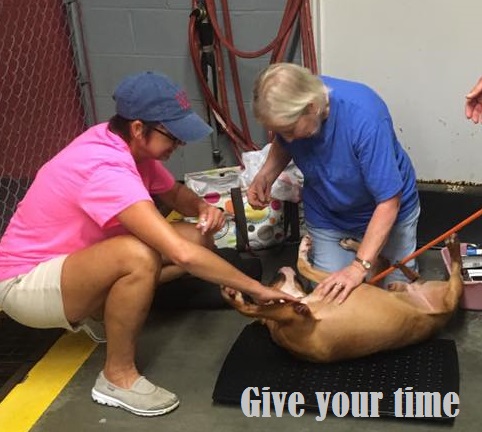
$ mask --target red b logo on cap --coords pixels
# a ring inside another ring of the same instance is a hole
[[[183,110],[186,110],[192,107],[189,100],[185,91],[179,91],[175,96],[175,97],[178,102],[180,106]]]

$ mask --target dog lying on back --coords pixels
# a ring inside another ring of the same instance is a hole
[[[460,243],[454,234],[447,242],[451,257],[451,274],[448,281],[416,281],[411,283],[395,282],[388,291],[366,283],[356,288],[342,304],[321,300],[312,294],[305,294],[292,268],[286,267],[280,268],[280,279],[273,284],[273,289],[280,289],[300,299],[300,303],[279,303],[267,305],[259,305],[246,302],[241,293],[230,288],[222,288],[222,294],[226,301],[244,315],[258,318],[268,327],[273,341],[299,358],[315,362],[331,362],[365,356],[376,352],[395,349],[420,342],[429,338],[445,325],[456,308],[462,293],[463,285],[461,273]],[[306,235],[300,243],[297,266],[300,274],[317,284],[329,274],[313,268],[308,260],[308,252],[311,247],[311,239]]]

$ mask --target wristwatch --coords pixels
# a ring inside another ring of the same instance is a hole
[[[355,256],[355,261],[359,263],[364,269],[368,271],[371,267],[372,265],[370,261],[364,260],[360,258],[357,256]]]

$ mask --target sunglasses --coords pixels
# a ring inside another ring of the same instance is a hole
[[[172,141],[175,146],[184,146],[186,143],[183,141],[177,138],[173,135],[171,133],[167,132],[155,127],[152,127],[152,129],[168,138]]]

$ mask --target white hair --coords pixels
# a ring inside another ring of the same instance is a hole
[[[264,125],[277,126],[283,126],[295,123],[306,111],[307,107],[311,104],[318,105],[323,113],[328,103],[327,90],[320,78],[308,69],[292,63],[277,63],[269,66],[260,73],[256,80],[253,91],[253,110],[255,118]]]

